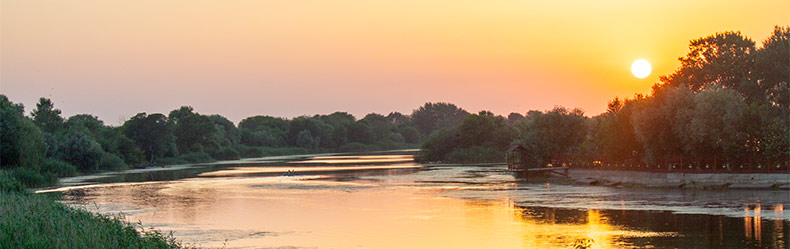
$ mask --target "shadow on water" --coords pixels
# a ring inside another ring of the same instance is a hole
[[[626,245],[630,247],[647,248],[788,248],[788,239],[790,235],[790,223],[782,220],[764,220],[759,217],[734,218],[721,215],[679,214],[667,211],[615,210],[585,210],[542,207],[518,207],[515,214],[520,220],[536,222],[543,224],[580,224],[592,226],[605,225],[624,228],[623,230],[643,231],[639,236],[627,233],[613,234],[608,238],[593,232],[579,238],[568,238],[577,240],[588,238],[593,240],[592,244],[609,240],[615,244]]]

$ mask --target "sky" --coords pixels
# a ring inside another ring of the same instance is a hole
[[[0,93],[25,105],[28,114],[40,97],[50,98],[65,116],[83,113],[95,114],[107,124],[117,125],[139,112],[164,113],[188,104],[201,114],[220,114],[235,122],[253,115],[290,117],[346,111],[361,119],[367,113],[387,114],[394,111],[408,114],[426,102],[451,102],[473,113],[484,109],[499,114],[551,109],[555,106],[583,109],[588,117],[605,111],[606,103],[615,97],[630,97],[637,93],[649,93],[652,85],[679,66],[677,58],[686,55],[690,40],[725,31],[740,31],[760,44],[777,25],[790,25],[790,1],[689,1],[683,0],[649,1],[408,0],[390,1],[360,0],[221,0],[141,0],[137,1],[73,0],[0,0]],[[640,80],[630,73],[631,62],[642,58],[653,64],[653,74]]]

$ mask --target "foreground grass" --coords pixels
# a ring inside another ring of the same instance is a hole
[[[47,197],[33,194],[23,191],[0,189],[0,249],[11,248],[183,248],[172,236],[163,234],[157,231],[146,231],[138,232],[139,225],[135,225],[125,222],[121,218],[94,214],[86,211],[70,208]]]

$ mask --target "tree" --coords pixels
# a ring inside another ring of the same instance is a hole
[[[458,128],[459,135],[461,146],[467,148],[475,146],[492,147],[503,150],[509,145],[513,138],[514,132],[511,127],[506,125],[506,120],[501,116],[497,116],[489,111],[481,111],[477,114],[472,114],[467,116],[462,124]]]
[[[425,136],[429,136],[432,132],[443,129],[451,129],[456,127],[462,123],[464,119],[469,113],[453,104],[441,102],[435,103],[430,102],[413,111],[411,118],[413,125]]]
[[[642,145],[638,141],[634,132],[633,119],[633,114],[636,108],[644,99],[641,95],[637,95],[632,99],[627,99],[623,100],[616,98],[609,102],[607,108],[607,112],[595,117],[591,121],[590,136],[589,134],[591,148],[594,155],[603,155],[609,160],[622,161],[641,158],[643,151]]]
[[[477,114],[472,114],[467,116],[459,127],[453,129],[441,130],[431,135],[422,145],[418,160],[426,162],[440,161],[444,162],[463,163],[496,162],[504,159],[502,153],[512,140],[515,133],[513,127],[507,125],[504,117],[495,115],[488,111],[482,111]]]
[[[760,86],[766,96],[766,100],[772,105],[778,106],[784,110],[790,110],[790,89],[788,85],[790,84],[790,67],[790,26],[784,27],[776,26],[772,35],[763,42],[763,47],[757,51],[757,55],[755,59],[755,73]],[[785,112],[784,117],[790,116],[790,113]]]
[[[318,147],[320,143],[320,139],[316,139],[314,138],[309,130],[303,130],[298,133],[298,134],[296,138],[296,145],[300,147],[313,149]]]
[[[220,144],[225,147],[238,145],[240,142],[239,130],[237,128],[231,121],[224,117],[220,115],[210,115],[209,117],[214,124],[217,131],[215,132],[216,138],[220,140]]]
[[[404,138],[404,142],[411,144],[419,143],[420,139],[420,134],[419,130],[412,125],[410,124],[401,124],[396,127],[397,134],[398,133]]]
[[[105,127],[103,121],[99,120],[98,117],[92,115],[86,114],[79,114],[70,117],[66,120],[65,125],[66,129],[70,132],[82,132],[90,134],[93,138],[97,138]]]
[[[88,135],[91,139],[100,144],[103,151],[114,155],[124,161],[125,164],[137,164],[143,162],[145,158],[142,151],[138,148],[132,140],[125,136],[119,128],[105,126],[104,123],[95,116],[87,114],[80,114],[69,117],[65,122],[65,126],[68,133],[78,133]],[[57,148],[63,144],[57,141],[54,147]],[[111,158],[111,156],[104,155],[103,158]],[[66,139],[61,136],[60,140]]]
[[[756,81],[751,77],[751,73],[754,69],[755,42],[739,33],[730,31],[696,39],[691,41],[689,46],[690,52],[684,57],[679,58],[682,66],[670,75],[661,77],[661,81],[674,87],[685,86],[694,91],[698,91],[704,88],[716,85],[737,90],[746,97],[747,101],[751,102],[761,100],[763,95]]]
[[[651,164],[662,162],[666,156],[679,156],[683,155],[683,143],[678,134],[682,134],[683,127],[687,127],[690,120],[688,115],[683,114],[677,115],[682,110],[690,110],[693,106],[693,93],[687,88],[675,88],[665,85],[654,85],[652,96],[635,107],[632,120],[636,137],[644,149],[646,161]]]
[[[329,115],[324,115],[320,116],[320,119],[332,127],[331,133],[328,141],[324,141],[328,147],[332,147],[336,148],[344,145],[349,142],[349,129],[356,121],[354,116],[345,112],[335,112]]]
[[[525,121],[520,123],[518,127],[519,138],[518,142],[532,153],[530,160],[538,165],[544,165],[554,156],[566,155],[571,154],[578,150],[578,147],[586,137],[587,127],[587,119],[581,110],[577,109],[569,110],[563,107],[557,107],[545,113],[530,112]]]
[[[286,136],[288,134],[290,127],[290,122],[284,119],[267,116],[255,116],[246,118],[239,123],[240,141],[243,144],[250,146],[262,146],[279,147],[287,145]]]
[[[36,105],[36,109],[30,113],[35,124],[44,131],[50,133],[54,133],[59,130],[62,126],[64,121],[62,117],[60,116],[61,112],[60,110],[54,108],[54,103],[49,99],[41,97]]]
[[[332,127],[326,123],[321,120],[319,116],[309,117],[304,116],[293,119],[290,123],[290,128],[287,137],[289,144],[299,146],[298,139],[298,135],[304,130],[310,131],[310,134],[313,139],[319,146],[326,147],[329,145],[326,141],[330,140],[331,130],[332,132]]]
[[[172,129],[165,115],[158,113],[148,115],[145,113],[139,113],[126,121],[122,127],[124,134],[135,142],[145,153],[150,162],[153,163],[155,158],[170,155],[176,155],[177,151],[175,144],[175,138],[173,134]]]
[[[381,141],[389,138],[392,131],[393,126],[389,119],[388,119],[382,115],[373,113],[367,115],[362,119],[357,122],[363,123],[366,126],[373,132],[375,141]]]
[[[742,96],[736,91],[724,88],[708,88],[693,96],[693,109],[684,111],[689,112],[690,120],[686,126],[682,127],[679,137],[683,138],[684,148],[689,155],[708,157],[712,155],[733,158],[744,157],[745,147],[750,137],[746,128],[749,109]]]
[[[514,125],[519,122],[523,120],[526,117],[519,113],[513,112],[514,113],[510,113],[507,117],[507,121],[508,125]]]
[[[76,166],[80,170],[84,172],[93,172],[97,170],[104,154],[100,144],[86,134],[78,132],[69,132],[58,147],[57,158]]]
[[[183,106],[178,109],[171,111],[168,116],[168,120],[171,124],[178,151],[183,153],[200,151],[201,152],[205,149],[211,151],[215,151],[219,149],[219,144],[211,138],[215,135],[216,129],[213,121],[208,117],[194,112],[192,107],[188,106]]]
[[[37,169],[39,164],[42,162],[47,152],[47,146],[42,133],[32,120],[24,116],[24,108],[22,104],[16,104],[12,102],[4,95],[0,94],[0,168],[24,167]]]
[[[406,116],[399,112],[390,112],[386,117],[390,123],[394,125],[409,124],[411,123],[410,117]]]

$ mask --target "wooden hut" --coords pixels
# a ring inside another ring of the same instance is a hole
[[[528,150],[519,144],[514,144],[509,147],[506,151],[506,160],[508,167],[508,171],[515,172],[522,171],[526,171],[528,166],[527,155]]]

